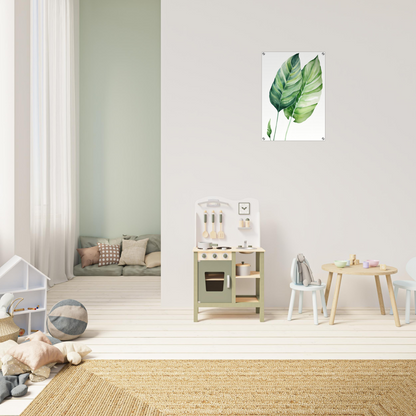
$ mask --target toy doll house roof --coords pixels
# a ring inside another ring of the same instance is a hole
[[[0,279],[1,279],[6,276],[14,269],[18,267],[22,264],[27,265],[27,266],[31,271],[35,272],[38,277],[44,277],[49,280],[50,280],[50,278],[37,269],[32,265],[28,262],[22,258],[16,255],[14,255],[11,259],[7,261],[4,265],[0,267]]]

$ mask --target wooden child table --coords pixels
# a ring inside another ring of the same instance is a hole
[[[374,276],[379,300],[381,314],[386,315],[385,310],[379,276],[384,275],[386,276],[387,284],[389,293],[394,316],[395,324],[398,328],[401,326],[395,297],[391,279],[391,275],[397,273],[397,269],[388,265],[386,270],[381,270],[380,267],[372,267],[365,269],[362,264],[358,265],[348,266],[344,268],[339,268],[332,263],[323,265],[322,269],[329,272],[325,294],[325,298],[327,305],[333,274],[337,273],[337,280],[331,311],[329,323],[330,325],[334,324],[337,305],[341,285],[342,275],[353,275]]]

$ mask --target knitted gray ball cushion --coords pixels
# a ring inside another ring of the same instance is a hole
[[[72,299],[67,299],[59,302],[53,306],[49,313],[47,321],[47,328],[50,335],[62,341],[66,341],[74,339],[78,337],[84,333],[87,327],[88,321],[88,314],[86,309],[82,303]]]

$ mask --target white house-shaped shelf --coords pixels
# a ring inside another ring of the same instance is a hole
[[[26,261],[20,257],[15,255],[0,268],[0,297],[7,293],[12,293],[15,298],[23,298],[16,309],[24,308],[24,310],[14,312],[14,322],[21,328],[25,330],[24,336],[29,335],[37,330],[46,332],[46,317],[47,281],[49,278]],[[37,310],[30,310],[27,308],[37,308]]]

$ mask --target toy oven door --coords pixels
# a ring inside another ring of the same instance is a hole
[[[231,303],[232,299],[231,281],[232,269],[232,261],[211,261],[198,261],[198,301],[202,303]]]

